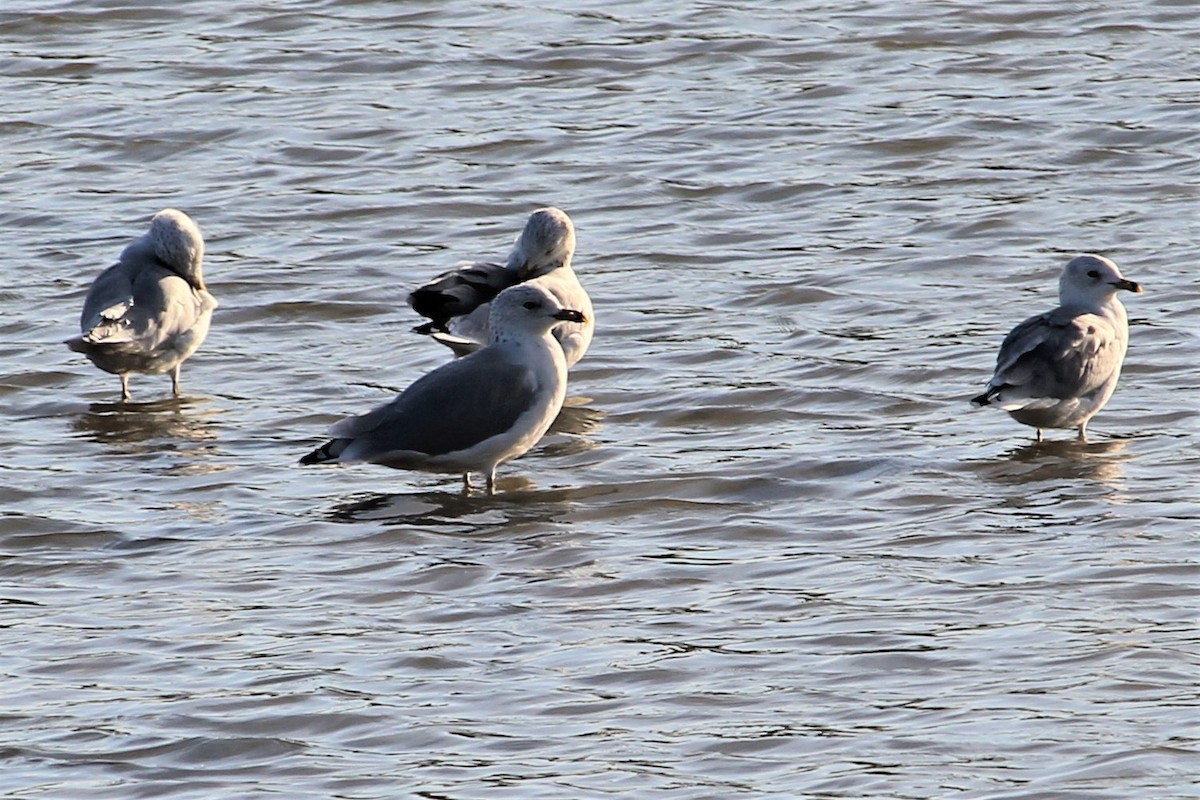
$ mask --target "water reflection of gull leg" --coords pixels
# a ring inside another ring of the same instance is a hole
[[[442,491],[402,494],[357,494],[333,506],[326,514],[330,521],[348,523],[373,522],[391,526],[407,526],[440,533],[463,535],[498,531],[512,525],[532,524],[536,527],[552,522],[567,512],[571,506],[568,490],[537,491],[530,482],[527,490],[506,487],[503,494],[485,496]]]
[[[71,425],[76,432],[101,444],[142,444],[164,439],[192,442],[208,442],[218,437],[209,424],[216,411],[202,410],[207,401],[170,398],[143,403],[95,403],[90,405],[87,411],[77,416]]]
[[[1132,457],[1125,452],[1130,439],[1111,439],[1099,442],[1087,442],[1074,439],[1026,442],[1005,453],[1002,459],[990,465],[986,471],[995,480],[1002,483],[1017,485],[1041,483],[1059,483],[1084,479],[1104,484],[1115,490],[1123,489],[1123,464]]]

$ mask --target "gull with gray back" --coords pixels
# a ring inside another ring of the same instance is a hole
[[[1127,312],[1115,293],[1120,290],[1142,293],[1140,284],[1123,278],[1116,264],[1102,256],[1087,254],[1072,259],[1066,266],[1059,280],[1059,306],[1051,311],[1028,318],[1011,331],[1001,345],[994,374],[983,393],[971,401],[978,406],[994,405],[1006,411],[1017,421],[1036,428],[1039,442],[1044,428],[1077,428],[1079,439],[1086,441],[1087,422],[1106,405],[1116,386],[1129,342]]]
[[[196,351],[207,336],[212,314],[218,303],[207,290],[202,273],[204,245],[200,229],[188,215],[175,209],[164,209],[152,218],[149,231],[126,247],[116,263],[101,273],[88,290],[81,316],[81,334],[65,341],[72,350],[85,354],[98,369],[120,376],[122,401],[131,399],[128,382],[131,373],[170,373],[173,396],[180,396],[180,365]]]
[[[409,293],[411,307],[431,321],[416,328],[417,332],[429,334],[461,356],[478,349],[489,341],[489,303],[502,289],[525,282],[540,286],[550,292],[563,307],[580,311],[587,322],[561,322],[553,328],[553,336],[560,343],[568,368],[577,363],[588,349],[594,333],[594,314],[590,298],[573,271],[571,263],[575,250],[575,231],[570,217],[560,209],[547,207],[532,212],[505,263],[476,262],[446,272]]]
[[[488,495],[494,492],[496,467],[524,454],[542,438],[561,409],[566,391],[566,365],[560,345],[550,335],[551,328],[563,322],[583,324],[588,320],[578,309],[565,309],[552,294],[537,285],[521,284],[501,291],[490,304],[489,344],[459,359],[444,364],[417,380],[390,402],[363,415],[350,417],[332,426],[333,438],[301,459],[302,464],[369,462],[399,469],[462,474],[465,492],[471,489],[470,472],[484,473]]]

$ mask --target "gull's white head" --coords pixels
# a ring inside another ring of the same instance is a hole
[[[148,238],[156,257],[166,266],[178,274],[198,289],[205,289],[202,273],[204,246],[202,234],[196,223],[184,212],[169,208],[159,212],[152,218]]]
[[[1065,305],[1074,305],[1097,306],[1108,302],[1118,290],[1126,290],[1141,294],[1142,288],[1138,283],[1125,279],[1114,262],[1102,256],[1091,254],[1083,254],[1072,259],[1066,266],[1060,278],[1059,289],[1060,302]]]
[[[539,286],[527,284],[518,284],[504,290],[491,301],[489,313],[489,325],[492,341],[523,335],[544,336],[557,324],[563,321],[581,323],[587,319],[579,310],[566,309],[548,292]]]
[[[569,265],[575,249],[575,233],[573,223],[567,214],[558,208],[546,207],[537,210],[531,214],[508,259],[508,268],[516,270],[521,281],[542,276],[562,266]]]

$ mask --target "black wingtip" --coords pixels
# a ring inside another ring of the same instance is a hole
[[[332,451],[338,440],[331,440],[315,450],[304,456],[298,462],[302,465],[309,465],[323,463],[334,459],[338,456]]]
[[[447,325],[448,321],[442,320],[434,320],[412,328],[413,332],[424,335],[430,335],[438,332],[449,333]]]
[[[1005,384],[1000,386],[990,387],[982,394],[974,398],[970,401],[974,406],[981,407],[990,405],[992,400],[1004,389],[1009,386]]]

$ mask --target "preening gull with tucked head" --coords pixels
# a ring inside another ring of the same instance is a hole
[[[369,462],[394,468],[463,474],[465,491],[470,489],[470,471],[483,472],[489,494],[494,493],[496,467],[527,452],[542,438],[561,409],[566,391],[566,366],[562,349],[550,335],[551,328],[564,321],[582,324],[588,320],[578,309],[565,309],[551,293],[537,285],[521,284],[501,291],[490,304],[489,344],[461,358],[442,365],[417,380],[390,402],[366,414],[343,419],[330,430],[334,438],[301,459],[301,464]]]
[[[1002,343],[995,372],[983,393],[971,401],[977,405],[997,405],[1018,421],[1037,428],[1037,439],[1042,440],[1042,428],[1078,428],[1078,437],[1086,442],[1086,427],[1090,419],[1105,406],[1116,386],[1128,345],[1128,318],[1124,307],[1115,294],[1119,289],[1142,293],[1140,285],[1123,277],[1115,263],[1102,256],[1087,254],[1075,257],[1066,266],[1059,280],[1059,306],[1051,311],[1027,319],[1012,330]]]
[[[180,365],[197,350],[207,336],[212,314],[218,303],[207,290],[202,275],[204,244],[200,229],[188,215],[175,209],[163,209],[152,218],[149,231],[126,247],[116,263],[98,275],[86,296],[81,316],[81,334],[65,341],[72,350],[85,354],[99,369],[120,376],[122,400],[131,399],[128,383],[130,373],[171,373],[173,396],[180,396]]]
[[[478,261],[444,273],[410,293],[409,302],[413,309],[431,320],[415,330],[429,334],[461,355],[477,350],[489,341],[489,303],[502,289],[524,282],[540,286],[550,292],[563,307],[582,312],[587,322],[560,322],[553,330],[554,337],[561,344],[568,368],[577,363],[587,350],[594,332],[594,315],[591,300],[572,269],[571,262],[575,249],[575,230],[569,215],[557,208],[547,207],[532,212],[505,264]]]

